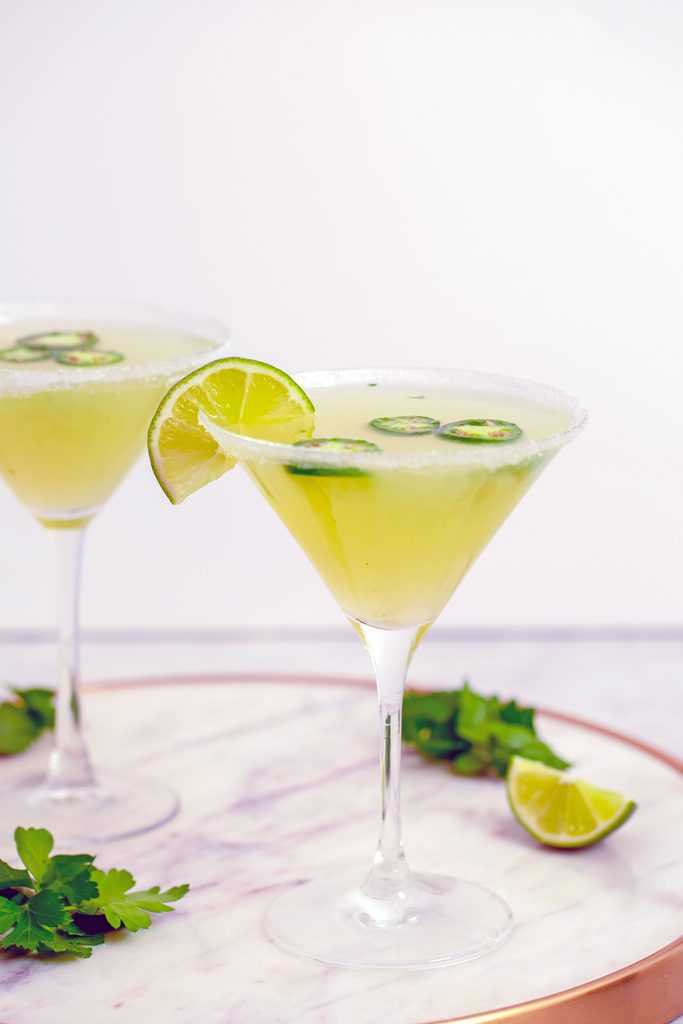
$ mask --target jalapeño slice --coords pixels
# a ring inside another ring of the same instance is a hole
[[[51,352],[79,349],[86,349],[95,345],[99,340],[98,336],[89,331],[83,332],[70,332],[54,331],[40,334],[35,334],[18,339],[17,344],[33,349],[47,350]]]
[[[409,435],[418,435],[434,433],[440,427],[440,421],[427,416],[411,415],[406,416],[384,417],[375,418],[369,422],[373,428],[387,433]]]
[[[16,346],[10,348],[0,349],[0,360],[12,363],[24,363],[44,360],[50,357],[49,351],[22,346]]]
[[[489,419],[467,419],[444,424],[437,431],[437,436],[452,441],[471,443],[503,443],[517,440],[522,436],[523,430],[517,425],[508,421]]]
[[[303,448],[324,451],[349,452],[376,452],[381,450],[376,444],[360,439],[338,438],[313,438],[297,442],[292,446]],[[287,464],[286,468],[288,472],[299,475],[322,476],[364,476],[364,470],[355,467],[319,466],[303,464]]]
[[[113,364],[121,361],[125,358],[121,353],[109,350],[89,350],[75,349],[70,351],[61,351],[52,353],[57,362],[62,364],[80,367],[94,367]]]

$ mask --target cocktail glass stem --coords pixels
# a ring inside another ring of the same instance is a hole
[[[46,786],[49,793],[56,797],[81,789],[94,787],[96,782],[83,734],[81,718],[79,639],[79,602],[81,566],[85,527],[51,529],[56,550],[57,584],[57,667],[54,745],[48,763]]]
[[[358,629],[369,653],[376,677],[380,719],[380,756],[381,806],[379,840],[371,869],[362,887],[363,894],[371,899],[394,905],[395,911],[401,912],[404,885],[410,874],[403,847],[400,804],[401,723],[403,695],[406,673],[416,645],[418,628],[389,630],[358,623]],[[380,915],[385,918],[387,908]]]

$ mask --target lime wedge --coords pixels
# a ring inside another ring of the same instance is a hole
[[[188,496],[233,468],[237,461],[222,449],[200,422],[201,414],[224,430],[275,442],[292,443],[312,436],[314,421],[314,408],[309,398],[296,382],[284,372],[268,364],[244,358],[230,357],[212,362],[191,373],[176,384],[162,400],[149,428],[148,449],[153,470],[163,490],[174,504],[179,504]]]
[[[624,823],[635,810],[636,804],[619,793],[599,788],[581,780],[568,780],[564,772],[515,755],[509,768],[506,782],[508,798],[513,812],[518,821],[532,836],[545,845],[563,848],[577,848],[591,845],[608,835]]]

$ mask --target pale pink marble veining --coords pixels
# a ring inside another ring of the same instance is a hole
[[[130,867],[141,886],[189,881],[193,889],[175,912],[159,918],[150,931],[113,938],[88,961],[36,963],[19,958],[0,961],[0,1020],[5,1024],[57,1024],[72,1019],[94,1019],[105,1024],[295,1024],[414,1024],[477,1012],[566,988],[633,962],[676,938],[683,930],[680,830],[671,826],[683,818],[683,782],[673,770],[642,752],[603,735],[544,718],[541,732],[592,780],[629,792],[641,805],[630,824],[602,845],[580,853],[558,853],[540,848],[513,822],[499,781],[461,779],[409,752],[405,757],[404,810],[407,851],[413,866],[458,874],[496,889],[512,906],[517,925],[511,941],[489,956],[454,968],[423,972],[346,971],[294,958],[269,943],[262,926],[265,908],[284,886],[343,867],[364,872],[374,848],[377,811],[376,715],[373,690],[327,686],[232,683],[102,690],[87,697],[87,714],[99,760],[147,768],[168,778],[182,792],[182,813],[166,827],[142,837],[109,845],[98,854],[103,867]],[[43,745],[0,767],[6,775],[41,763],[47,748]],[[4,840],[0,855],[7,857],[12,849]]]

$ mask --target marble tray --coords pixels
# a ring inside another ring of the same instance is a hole
[[[141,886],[191,882],[191,894],[148,932],[114,937],[88,961],[40,962],[6,958],[0,965],[0,1020],[13,1024],[50,1024],[87,1015],[100,1022],[184,1024],[424,1024],[428,1022],[568,1024],[665,1024],[683,1010],[683,865],[680,854],[683,789],[680,765],[615,735],[568,719],[539,715],[539,731],[594,782],[626,791],[640,803],[637,813],[621,831],[593,849],[560,853],[539,847],[512,819],[499,781],[461,779],[407,751],[404,761],[403,803],[407,852],[413,867],[462,875],[497,890],[512,907],[517,924],[511,940],[491,955],[454,968],[417,972],[342,971],[289,956],[269,942],[261,926],[267,904],[287,885],[343,867],[364,872],[374,849],[377,811],[377,746],[375,697],[371,684],[359,680],[241,676],[149,681],[103,686],[86,696],[86,718],[98,762],[147,769],[172,781],[183,797],[180,815],[160,830],[103,848],[98,859],[103,867],[128,866]],[[3,778],[36,769],[48,750],[45,743],[1,766]],[[0,857],[12,854],[7,834],[16,823],[0,822]]]

